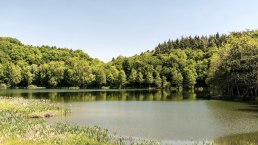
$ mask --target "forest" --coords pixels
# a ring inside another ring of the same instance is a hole
[[[184,37],[174,40],[169,40],[159,44],[154,50],[143,52],[140,54],[129,57],[119,56],[106,63],[96,58],[92,58],[81,50],[74,50],[66,48],[58,48],[54,46],[39,46],[25,45],[20,41],[14,38],[6,37],[0,37],[0,83],[2,88],[7,87],[20,87],[25,88],[29,86],[34,86],[50,88],[70,87],[91,88],[156,88],[179,89],[190,89],[207,87],[219,89],[224,96],[239,97],[257,98],[258,84],[258,31],[254,30],[248,30],[240,32],[232,32],[229,34],[218,34],[207,36],[190,36]]]

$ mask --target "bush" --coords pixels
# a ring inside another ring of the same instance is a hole
[[[29,89],[36,89],[39,88],[35,85],[30,85],[26,88]]]
[[[0,84],[0,89],[7,89],[7,85],[5,84]]]

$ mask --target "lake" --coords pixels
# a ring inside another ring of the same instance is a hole
[[[119,136],[132,137],[159,140],[165,143],[172,143],[179,142],[183,143],[193,141],[201,141],[205,140],[210,141],[214,140],[221,144],[231,139],[238,140],[258,140],[258,107],[254,105],[250,105],[246,103],[214,100],[208,100],[202,99],[210,93],[206,91],[193,91],[171,92],[156,90],[78,90],[56,89],[41,89],[37,90],[17,89],[0,90],[0,96],[19,96],[31,99],[50,99],[51,101],[71,108],[72,114],[68,116],[60,118],[53,118],[48,121],[53,122],[67,121],[81,125],[92,126],[97,125],[108,129],[112,132],[116,132]]]

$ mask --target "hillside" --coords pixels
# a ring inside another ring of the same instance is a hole
[[[206,87],[209,85],[221,88],[225,94],[237,95],[231,92],[237,92],[238,96],[247,96],[251,93],[257,96],[257,67],[258,31],[246,31],[242,32],[234,32],[227,35],[223,35],[217,34],[209,36],[194,36],[184,37],[174,40],[169,40],[157,45],[154,50],[145,52],[131,57],[126,57],[120,56],[107,63],[92,58],[87,54],[80,50],[75,50],[46,46],[36,46],[26,45],[14,38],[0,37],[0,82],[12,87],[26,87],[30,85],[42,86],[50,88],[57,87],[66,87],[99,88],[104,87],[117,88],[127,87],[134,88],[159,87],[166,88],[183,88]],[[226,82],[227,85],[223,86],[215,82],[220,79]],[[244,74],[247,79],[254,78],[251,85],[249,80],[240,77]],[[244,94],[238,87],[248,87]],[[223,62],[231,59],[231,62]],[[234,62],[237,64],[230,64]]]

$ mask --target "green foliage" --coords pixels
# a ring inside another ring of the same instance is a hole
[[[4,78],[4,67],[1,63],[0,65],[0,83],[3,82]]]
[[[167,82],[167,78],[164,76],[162,76],[162,86],[163,88],[167,88],[170,87],[170,83]]]
[[[64,77],[65,66],[63,61],[51,61],[50,63],[41,65],[39,69],[40,69],[41,74],[41,78],[42,78],[44,84],[46,84],[46,86],[55,87],[59,84]]]
[[[118,56],[117,58],[113,58],[111,62],[105,63],[97,59],[90,58],[87,54],[80,50],[61,49],[56,47],[44,46],[38,47],[23,45],[19,40],[6,37],[0,37],[0,83],[4,83],[13,87],[26,87],[30,85],[42,86],[50,88],[61,87],[77,87],[84,88],[89,87],[100,88],[104,87],[109,88],[120,88],[125,87],[142,88],[146,88],[151,86],[167,88],[182,88],[207,87],[208,81],[211,86],[220,87],[227,95],[230,89],[232,92],[241,91],[239,88],[246,86],[251,90],[252,94],[257,94],[257,31],[248,31],[244,32],[234,32],[228,35],[222,35],[218,34],[207,36],[195,36],[183,37],[179,39],[166,41],[158,45],[155,50],[149,51],[130,57]],[[246,84],[247,80],[249,85],[236,85],[229,87],[229,84]],[[227,83],[219,84],[222,80],[227,80]]]
[[[3,42],[5,41],[6,42],[19,45],[23,45],[19,40],[14,38],[8,37],[0,37],[0,41]]]
[[[143,76],[141,72],[138,72],[137,77],[136,79],[139,84],[141,85],[144,81]]]
[[[93,74],[92,69],[89,64],[88,61],[84,60],[80,60],[79,58],[69,58],[67,61],[66,70],[65,68],[64,74],[64,78],[63,82],[67,83],[65,84],[70,84],[69,86],[71,85],[81,87],[86,87],[86,85],[90,84],[95,80],[95,76]]]
[[[21,68],[18,66],[12,63],[8,65],[6,70],[6,74],[7,78],[5,79],[9,79],[7,81],[11,86],[15,87],[18,86],[16,85],[20,83],[22,79],[21,72]]]
[[[0,89],[7,89],[7,85],[5,84],[0,84]]]
[[[112,66],[111,62],[110,64],[109,62],[106,66],[105,71],[107,82],[108,85],[112,87],[117,87],[118,77],[119,72],[115,66]]]
[[[186,68],[184,70],[184,87],[189,88],[194,88],[194,86],[196,83],[196,74],[193,70]]]
[[[156,76],[154,81],[156,86],[159,88],[162,86],[162,79],[161,79],[159,74],[157,73],[156,72]]]
[[[122,69],[119,73],[118,78],[119,88],[121,88],[126,84],[127,80],[125,73]]]
[[[129,77],[128,81],[133,84],[135,84],[137,76],[137,71],[134,69],[132,69],[130,74]]]
[[[36,86],[37,85],[30,85],[26,88],[29,89],[36,89],[41,88]]]
[[[150,88],[150,85],[153,83],[154,79],[153,81],[153,77],[152,73],[148,72],[146,78],[146,82],[149,86]]]
[[[176,86],[177,88],[182,87],[183,79],[183,77],[181,73],[180,74],[180,70],[179,72],[176,68],[172,68],[172,72],[171,73],[172,77],[171,80],[171,84]]]
[[[241,32],[231,34],[226,45],[211,57],[211,64],[208,76],[207,81],[211,86],[215,87],[219,87],[223,95],[234,97],[251,97],[255,100],[258,96],[258,63],[258,31],[248,31],[239,33]]]
[[[100,87],[106,84],[106,75],[103,69],[98,69],[95,71],[96,81],[96,82],[98,85]]]
[[[206,37],[206,36],[198,37],[200,36],[190,37],[183,37],[180,39],[174,40],[170,40],[158,45],[155,50],[142,53],[139,55],[135,55],[131,57],[124,57],[120,56],[117,58],[110,61],[119,69],[123,69],[128,77],[129,80],[127,86],[148,87],[152,85],[166,87],[168,88],[173,87],[181,88],[182,87],[188,88],[199,87],[206,87],[205,79],[207,78],[207,74],[211,55],[217,51],[218,47],[222,47],[227,41],[228,36],[216,34]],[[135,78],[135,71],[137,72],[136,79]],[[166,79],[162,79],[163,76]]]

